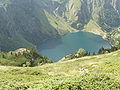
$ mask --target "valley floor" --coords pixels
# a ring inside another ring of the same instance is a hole
[[[32,90],[120,90],[120,51],[118,51],[108,54],[92,56],[82,57],[84,58],[74,59],[69,61],[59,62],[51,64],[47,64],[42,66],[35,67],[29,68],[31,67],[18,67],[4,66],[0,66],[0,90],[27,90],[25,89]]]

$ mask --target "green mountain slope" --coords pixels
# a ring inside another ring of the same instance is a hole
[[[70,31],[77,31],[74,29],[67,23],[62,19],[56,18],[53,13],[49,12],[51,8],[53,8],[55,7],[51,5],[52,3],[52,1],[48,0],[41,1],[37,0],[25,0],[27,1],[21,0],[1,0],[0,3],[0,41],[0,48],[2,51],[15,50],[16,48],[25,47],[34,47],[36,46],[45,40],[51,38],[49,37],[54,37],[60,35],[62,35],[69,32]],[[50,2],[50,6],[46,6],[49,4]]]
[[[115,29],[120,27],[120,4],[119,6],[120,1],[118,0],[1,0],[0,3],[0,50],[4,51],[13,50],[17,48],[24,47],[35,47],[42,42],[47,39],[61,35],[63,35],[69,32],[75,32],[79,30],[83,30],[91,32],[106,37],[106,33],[108,33],[112,31],[117,31],[117,29]]]
[[[36,45],[42,41],[50,37],[57,35],[57,32],[49,23],[46,16],[43,11],[39,9],[39,14],[43,16],[44,17],[39,20],[39,18],[37,16],[37,12],[35,11],[34,4],[32,6],[32,2],[29,0],[26,1],[22,0],[21,1],[17,0],[6,0],[6,2],[5,2],[4,0],[0,1],[0,3],[7,3],[0,7],[0,40],[3,43],[0,43],[0,46],[2,50],[11,50],[21,47],[34,47],[32,46]],[[7,2],[10,2],[9,5]],[[46,25],[47,27],[44,26]]]
[[[115,90],[119,90],[120,88],[120,69],[119,65],[120,61],[120,51],[118,51],[108,54],[92,56],[89,56],[81,58],[75,59],[68,61],[60,62],[51,64],[47,64],[42,66],[30,68],[14,67],[4,66],[0,66],[0,89],[15,89],[20,90],[20,89],[24,90],[28,89],[29,90],[33,89],[52,90],[77,90],[89,90],[103,90],[101,89],[110,90],[108,89]]]

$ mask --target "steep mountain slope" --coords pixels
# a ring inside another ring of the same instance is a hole
[[[21,47],[34,47],[36,46],[43,41],[50,38],[51,37],[53,37],[65,34],[69,32],[75,32],[79,30],[83,30],[87,31],[101,35],[105,37],[107,36],[106,33],[117,30],[118,29],[115,29],[120,27],[120,0],[0,0],[0,46],[0,50],[4,51],[5,50],[12,50]]]
[[[44,7],[45,1],[44,2],[44,3],[41,1],[38,2],[37,0],[31,1],[33,0],[25,0],[27,1],[21,0],[1,0],[0,3],[1,3],[0,8],[0,42],[0,46],[2,50],[8,50],[15,49],[21,47],[34,47],[32,46],[37,45],[41,42],[51,37],[58,36],[59,34],[59,32],[52,26],[48,20],[48,19],[44,11],[45,5]],[[67,29],[63,29],[61,30],[62,33],[62,30],[63,30],[63,34],[69,31],[65,30]],[[73,30],[68,27],[66,27],[70,29],[67,30]],[[49,9],[48,7],[47,9]],[[62,23],[61,21],[60,23]]]
[[[44,15],[44,17],[39,20],[35,15],[35,11],[33,7],[35,6],[31,5],[30,0],[24,1],[25,0],[18,1],[20,0],[7,0],[2,2],[3,3],[4,2],[7,4],[4,4],[0,9],[0,21],[1,25],[0,32],[1,39],[0,41],[4,41],[2,42],[2,46],[0,43],[1,49],[5,50],[3,49],[7,50],[16,48],[21,47],[34,46],[31,44],[36,44],[40,42],[43,38],[44,40],[47,39],[49,37],[56,35],[57,35],[57,33],[54,29],[49,23],[46,18],[44,12],[40,10],[41,13],[39,13]],[[42,23],[45,19],[46,22]],[[9,4],[7,3],[6,2],[7,2],[11,2]],[[45,29],[45,25],[47,26]]]
[[[70,22],[72,26],[78,29],[81,27],[82,27],[86,24],[91,20],[93,20],[104,29],[108,31],[110,31],[112,28],[120,26],[120,9],[119,11],[120,5],[119,6],[120,0],[60,0],[65,2],[62,2],[65,3],[66,1],[66,4],[65,4],[63,9],[62,6],[57,9],[59,15],[66,18],[66,20]]]
[[[5,89],[15,89],[19,90],[20,89],[25,90],[34,89],[53,90],[77,90],[99,90],[103,89],[107,90],[111,89],[112,90],[119,90],[120,88],[120,69],[119,65],[120,61],[120,51],[116,51],[109,54],[100,55],[83,57],[83,58],[74,59],[69,61],[60,62],[51,64],[47,64],[42,66],[30,68],[15,67],[1,66],[0,67],[0,89],[4,90]]]
[[[108,37],[114,38],[115,37],[108,36],[109,32],[117,32],[117,29],[115,28],[119,28],[120,24],[120,0],[58,0],[59,3],[61,3],[57,9],[56,8],[56,12],[57,16],[64,17],[67,22],[69,22],[72,27],[80,30],[82,29],[86,31],[91,32],[96,34],[101,35],[105,38],[108,39]],[[120,35],[119,33],[116,33],[118,37]]]

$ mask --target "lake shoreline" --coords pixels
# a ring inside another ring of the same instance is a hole
[[[102,36],[94,34],[89,32],[80,31],[78,32],[74,32],[66,34],[62,36],[54,37],[47,40],[41,44],[40,45],[38,49],[39,52],[44,55],[47,56],[55,61],[57,61],[64,57],[65,56],[72,53],[76,52],[79,48],[83,48],[87,51],[92,53],[96,52],[94,53],[97,53],[99,49],[103,47],[106,48],[111,48],[111,46],[108,42],[108,41],[102,38]]]

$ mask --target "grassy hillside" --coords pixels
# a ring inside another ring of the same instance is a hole
[[[106,34],[96,22],[92,20],[90,20],[88,24],[84,27],[84,31],[95,33],[95,34],[105,36]]]
[[[37,51],[33,49],[29,49],[21,48],[19,49],[14,51],[4,52],[0,52],[0,65],[11,66],[16,66],[27,67],[31,67],[45,64],[46,63],[53,63],[51,62],[53,61],[48,58],[38,53],[37,52]]]
[[[118,0],[0,0],[0,46],[0,50],[5,51],[14,50],[18,48],[25,47],[29,48],[30,47],[35,47],[44,41],[52,37],[57,37],[55,36],[63,35],[69,32],[76,32],[76,31],[85,29],[86,31],[101,35],[102,36],[106,36],[106,32],[114,31],[117,32],[116,28],[120,28],[120,15],[119,17],[120,11],[120,4],[119,6],[120,1]],[[119,32],[115,34],[119,35]],[[117,39],[119,38],[114,38]]]
[[[92,56],[83,57],[83,58],[74,59],[69,61],[59,62],[51,64],[48,64],[41,66],[31,68],[25,67],[27,68],[18,67],[0,66],[0,89],[4,90],[7,89],[26,90],[26,89],[31,90],[41,90],[39,89],[46,90],[89,90],[119,90],[120,88],[120,69],[119,65],[120,61],[120,51],[118,51],[108,54]]]

